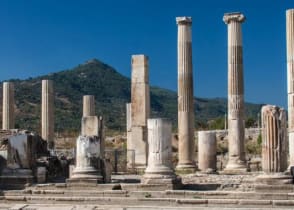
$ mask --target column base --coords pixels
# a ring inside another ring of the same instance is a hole
[[[293,184],[293,176],[285,174],[286,173],[267,173],[257,176],[255,180],[256,184],[276,185],[282,185],[289,184]]]
[[[103,177],[101,173],[101,172],[96,169],[92,167],[88,167],[84,168],[76,168],[73,170],[71,178],[68,180],[74,180],[72,181],[79,180],[79,181],[83,180],[87,181],[88,180],[97,180],[97,183],[103,183]]]
[[[228,163],[226,167],[222,173],[223,174],[233,175],[244,174],[248,174],[246,173],[250,171],[249,170],[245,163]]]
[[[175,169],[177,174],[191,174],[196,172],[197,168],[195,165],[196,164],[192,164],[193,163],[189,164],[179,164],[175,167],[177,168]]]
[[[166,187],[168,189],[181,189],[182,185],[182,183],[181,178],[172,173],[173,174],[145,174],[141,179],[141,184],[144,185],[162,185]]]
[[[216,170],[217,169],[215,169],[207,168],[209,169],[201,170],[198,172],[196,173],[203,174],[218,174]]]
[[[287,175],[291,175],[294,176],[294,166],[293,165],[289,165],[285,172],[283,172]]]

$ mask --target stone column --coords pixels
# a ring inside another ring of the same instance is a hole
[[[262,141],[263,139],[262,146],[262,165],[263,171],[267,173],[276,172],[283,172],[287,167],[287,149],[286,144],[287,146],[286,140],[287,136],[286,117],[286,111],[283,109],[276,106],[267,105],[262,107]]]
[[[235,173],[246,172],[247,170],[245,158],[245,139],[244,116],[244,95],[243,72],[243,63],[242,34],[241,25],[245,20],[245,16],[240,13],[226,13],[223,18],[224,22],[228,25],[228,130],[229,152],[229,158],[228,163],[225,169],[226,173]]]
[[[54,149],[54,96],[53,85],[53,81],[49,80],[42,80],[42,126],[42,138],[47,141],[48,145],[48,149],[50,150]]]
[[[294,165],[294,9],[290,9],[286,11],[286,27],[287,49],[287,68],[288,98],[288,125],[289,145],[289,149],[290,161],[289,168]]]
[[[194,144],[194,116],[193,93],[193,81],[192,52],[192,48],[191,29],[192,21],[191,17],[177,17],[176,20],[178,27],[178,137],[179,141],[178,154],[179,161],[177,167],[177,171],[187,171],[192,172],[196,169],[194,159],[195,157]]]
[[[131,133],[131,143],[129,149],[135,151],[135,166],[138,168],[145,168],[147,163],[147,153],[148,149],[147,134],[147,119],[149,118],[150,108],[149,78],[148,68],[148,57],[144,55],[132,55],[132,67],[131,90],[131,120],[132,124]]]
[[[292,183],[292,177],[286,175],[282,173],[287,169],[287,135],[286,114],[285,110],[276,106],[268,105],[262,107],[262,169],[265,174],[258,177],[257,176],[257,180],[263,183],[277,184],[288,183]]]
[[[171,137],[172,139],[171,132],[171,122],[165,119],[158,118],[156,119],[148,119],[148,142],[149,148],[148,161],[148,165],[145,171],[145,173],[141,181],[142,184],[175,184],[179,181],[173,171],[172,166],[172,158]]]
[[[2,129],[4,130],[13,129],[15,125],[14,122],[14,84],[11,82],[3,82],[3,112]]]
[[[127,103],[126,106],[126,122],[127,140],[127,165],[128,169],[134,169],[135,165],[135,152],[132,145],[131,137],[132,133],[131,132],[132,128],[131,117],[131,103]]]
[[[215,131],[199,131],[198,134],[198,168],[202,171],[200,172],[209,173],[215,173],[216,171],[216,165],[217,161],[216,152],[217,147],[216,143],[216,135]]]
[[[76,166],[73,171],[72,176],[68,181],[70,183],[74,183],[82,181],[88,182],[90,180],[94,183],[103,183],[103,175],[105,171],[102,171],[102,160],[104,156],[103,145],[104,145],[103,140],[103,136],[100,129],[103,129],[103,126],[99,124],[103,122],[101,117],[99,120],[97,116],[86,116],[82,118],[82,124],[81,135],[77,138],[76,145]]]
[[[84,95],[83,98],[83,117],[90,116],[95,116],[95,99],[93,95]]]

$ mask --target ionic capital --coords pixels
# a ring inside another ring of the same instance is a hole
[[[242,13],[238,12],[233,12],[235,13],[225,13],[223,17],[223,21],[227,24],[229,24],[233,21],[234,22],[238,22],[242,23],[244,22],[246,18]]]

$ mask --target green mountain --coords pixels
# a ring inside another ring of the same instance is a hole
[[[30,78],[25,80],[11,80],[15,85],[16,117],[16,127],[37,131],[40,131],[41,88],[41,79],[49,79],[54,81],[55,99],[55,128],[56,132],[73,131],[78,132],[80,129],[80,125],[82,113],[82,99],[83,95],[94,95],[96,100],[96,111],[97,115],[102,115],[105,120],[106,127],[110,130],[125,131],[126,113],[125,103],[130,102],[130,79],[120,74],[110,66],[95,59],[93,59],[72,69],[34,78]],[[151,99],[152,117],[164,117],[169,118],[173,121],[173,125],[176,126],[177,114],[177,96],[176,92],[156,87],[151,87]],[[227,108],[227,100],[222,98],[211,99],[195,98],[194,102],[196,126],[205,126],[208,121],[225,115]],[[252,104],[246,103],[246,115],[255,118],[260,110],[261,105]],[[2,84],[0,90],[2,94]]]

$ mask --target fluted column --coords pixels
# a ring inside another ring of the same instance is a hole
[[[144,55],[132,55],[132,67],[131,90],[131,120],[132,124],[131,133],[131,143],[129,149],[135,151],[135,166],[138,168],[145,168],[147,163],[147,153],[148,149],[147,134],[147,119],[149,118],[150,108],[149,78],[149,70],[148,57]]]
[[[42,138],[47,141],[48,147],[50,150],[54,149],[54,96],[53,85],[53,81],[49,80],[42,80]]]
[[[149,148],[148,161],[148,165],[145,171],[145,173],[141,181],[144,184],[175,184],[176,180],[176,176],[172,168],[172,155],[171,138],[172,140],[171,131],[171,122],[166,119],[157,118],[155,119],[148,119],[148,142]]]
[[[286,11],[286,27],[287,49],[287,80],[288,86],[287,90],[288,94],[288,120],[289,150],[290,160],[289,167],[294,166],[294,9],[290,9]]]
[[[178,27],[178,140],[179,138],[178,157],[179,161],[177,166],[177,170],[187,170],[191,171],[191,172],[195,170],[195,164],[194,160],[195,156],[194,145],[194,116],[193,93],[193,83],[192,50],[192,46],[191,29],[192,21],[191,17],[177,17],[176,20]]]
[[[11,82],[4,82],[3,85],[3,112],[2,129],[5,130],[9,129],[13,129],[15,125],[14,124],[14,84]]]
[[[228,163],[225,170],[230,173],[237,173],[246,171],[245,155],[245,146],[244,109],[244,95],[243,72],[243,63],[242,30],[241,25],[245,20],[245,16],[240,13],[226,13],[223,18],[224,22],[228,25],[228,130],[229,152],[229,158]]]
[[[283,109],[276,106],[267,105],[262,107],[262,165],[263,171],[267,173],[282,172],[287,168],[287,144],[286,140],[287,136],[286,117],[286,111]]]
[[[256,177],[256,182],[259,184],[267,184],[274,185],[289,184],[293,184],[293,176],[288,174],[284,172],[287,168],[287,134],[286,111],[282,108],[271,105],[264,105],[261,110],[262,120],[262,168],[264,173]]]
[[[95,116],[95,99],[93,95],[84,95],[83,98],[83,117],[91,116]]]

